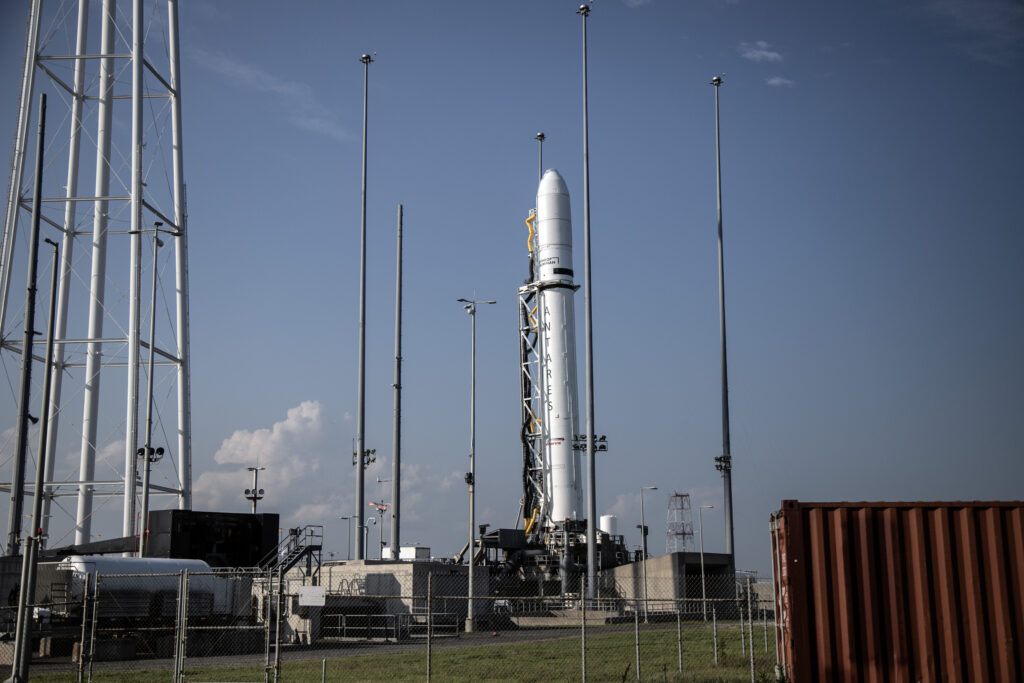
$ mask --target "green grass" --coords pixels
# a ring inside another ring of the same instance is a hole
[[[432,654],[432,679],[445,682],[510,681],[572,681],[581,679],[580,637],[578,632],[563,639],[502,645],[471,646],[435,649]],[[720,664],[714,665],[713,641],[710,629],[683,629],[683,674],[678,671],[676,629],[669,627],[641,632],[641,674],[644,681],[729,682],[750,681],[749,651],[741,655],[738,630],[720,627]],[[425,645],[422,651],[357,655],[326,660],[326,681],[423,681],[427,677]],[[601,634],[601,627],[588,631],[587,664],[587,681],[636,681],[636,653],[632,631]],[[244,667],[186,668],[186,681],[264,681],[263,665]],[[128,671],[94,671],[93,681],[165,682],[170,678],[169,670],[145,671],[132,668]],[[282,661],[281,681],[320,681],[322,661],[291,661]],[[769,652],[765,653],[760,633],[755,631],[755,671],[761,681],[774,665],[774,643],[769,640]],[[75,673],[33,677],[34,681],[53,682],[76,681]]]

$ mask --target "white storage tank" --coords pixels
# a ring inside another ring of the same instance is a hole
[[[610,515],[603,515],[600,517],[599,530],[613,536],[617,534],[617,516],[608,514]]]

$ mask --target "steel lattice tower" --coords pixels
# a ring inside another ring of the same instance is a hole
[[[667,553],[687,551],[691,545],[693,536],[690,501],[690,495],[674,492],[669,498],[667,516],[666,549]]]
[[[191,480],[187,253],[177,0],[70,0],[47,2],[32,0],[29,13],[18,113],[0,248],[0,362],[6,377],[0,397],[0,416],[18,413],[14,393],[21,361],[24,312],[21,303],[28,251],[27,230],[32,191],[31,126],[34,98],[43,91],[49,99],[45,164],[40,203],[43,236],[61,243],[44,496],[44,530],[50,547],[91,540],[94,521],[102,520],[105,538],[116,537],[116,505],[107,504],[121,498],[121,533],[126,536],[140,534],[135,504],[142,499],[139,482],[148,460],[152,473],[148,492],[173,496],[178,508],[191,509]],[[32,413],[38,416],[45,338],[38,334],[33,345]],[[6,435],[0,441],[0,466],[9,467],[14,450]],[[21,520],[15,517],[13,501],[8,538],[20,536]],[[64,497],[77,497],[77,507],[61,504]],[[152,445],[166,450],[168,457],[158,458]],[[49,294],[45,287],[37,295],[44,303]]]

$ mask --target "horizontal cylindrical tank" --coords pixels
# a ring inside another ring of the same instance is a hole
[[[609,514],[600,516],[599,530],[612,536],[617,535],[617,516]]]
[[[802,683],[809,681],[1024,681],[1024,522],[1024,502],[920,502],[810,503],[788,500],[771,519],[778,649],[787,680]]]
[[[249,610],[251,595],[251,577],[226,572],[214,573],[209,564],[201,560],[169,558],[144,558],[113,556],[75,556],[66,557],[54,566],[55,571],[66,575],[68,595],[73,602],[82,599],[86,578],[92,574],[98,574],[104,595],[121,594],[162,596],[164,604],[179,591],[179,576],[183,570],[189,570],[189,594],[203,597],[192,602],[197,614],[210,615],[244,614]],[[136,596],[130,605],[122,599],[123,606],[127,611],[124,616],[140,616],[127,613],[151,604]],[[168,609],[165,604],[162,613]]]

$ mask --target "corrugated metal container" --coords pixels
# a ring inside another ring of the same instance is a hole
[[[779,658],[784,672],[793,683],[840,681],[864,682],[995,681],[1024,681],[1024,502],[805,503],[789,500],[771,519]]]

